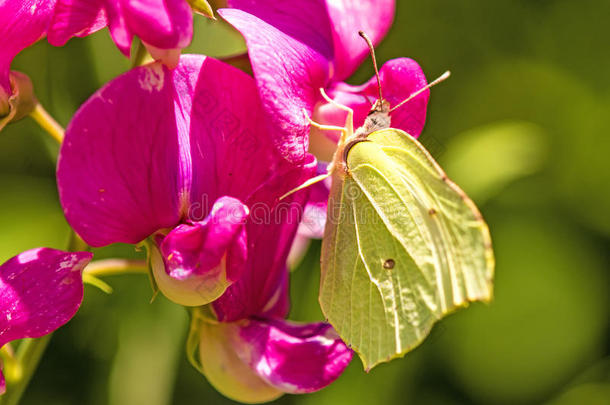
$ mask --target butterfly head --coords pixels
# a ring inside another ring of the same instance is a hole
[[[359,31],[359,35],[364,39],[369,49],[369,52],[372,60],[378,87],[379,97],[370,110],[363,126],[356,131],[356,134],[365,137],[374,131],[386,128],[390,128],[391,121],[390,114],[397,109],[401,107],[431,87],[443,81],[449,77],[450,73],[449,70],[432,82],[414,92],[405,99],[393,107],[391,107],[388,101],[383,98],[381,80],[377,64],[374,47],[371,40],[363,31]]]
[[[365,138],[371,133],[382,129],[389,128],[391,123],[390,110],[391,110],[389,102],[384,99],[378,99],[374,104],[368,114],[362,127],[358,128],[355,133],[355,138]]]

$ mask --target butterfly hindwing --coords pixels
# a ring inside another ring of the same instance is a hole
[[[344,340],[359,353],[367,369],[379,363],[403,355],[423,340],[436,320],[455,308],[473,300],[490,298],[493,261],[487,228],[476,208],[460,190],[448,180],[440,168],[416,141],[400,130],[386,129],[370,134],[367,141],[358,143],[349,151],[347,162],[348,174],[335,176],[329,202],[329,222],[323,244],[322,273],[320,300],[324,312]]]

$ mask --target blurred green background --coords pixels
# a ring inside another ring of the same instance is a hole
[[[276,402],[287,404],[370,404],[374,403],[427,404],[610,404],[609,284],[610,240],[610,53],[608,49],[610,2],[589,0],[404,1],[400,0],[393,29],[378,49],[378,62],[405,55],[419,61],[430,80],[449,68],[453,77],[432,91],[426,128],[420,140],[479,205],[490,226],[497,256],[496,297],[491,305],[475,304],[438,324],[426,342],[403,359],[380,366],[367,375],[356,358],[338,381],[320,392],[305,396],[285,396]],[[150,305],[151,291],[147,281],[139,275],[108,279],[115,290],[111,297],[89,286],[81,312],[54,336],[22,404],[144,404],[151,405],[232,403],[216,392],[184,359],[187,312],[160,297]],[[41,246],[65,248],[68,230],[59,205],[54,181],[55,147],[30,119],[9,126],[0,137],[0,263],[25,249]],[[20,54],[12,67],[30,74],[40,101],[65,126],[78,106],[98,87],[130,66],[103,31],[84,40],[72,40],[65,48],[54,48],[42,42]],[[322,320],[316,300],[319,271],[319,243],[314,243],[292,278],[293,320]],[[222,56],[244,50],[239,36],[222,25],[197,17],[196,37],[190,51]],[[117,255],[141,256],[129,246],[115,246],[98,251],[98,257]],[[351,81],[358,84],[371,77],[372,68],[366,62]]]

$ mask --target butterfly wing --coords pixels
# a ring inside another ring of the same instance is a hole
[[[405,354],[424,339],[436,321],[456,308],[475,300],[489,300],[492,294],[493,256],[488,229],[475,205],[457,186],[448,179],[440,167],[417,141],[400,130],[386,129],[369,134],[368,141],[357,144],[349,151],[347,165],[350,171],[345,177],[335,176],[329,202],[329,215],[322,253],[322,271],[320,301],[324,313],[344,340],[359,353],[367,369]]]

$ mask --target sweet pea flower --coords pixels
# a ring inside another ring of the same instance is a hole
[[[65,252],[48,248],[39,248],[26,251],[10,259],[0,266],[0,347],[14,340],[25,338],[38,338],[54,331],[70,320],[79,308],[83,298],[83,285],[81,272],[91,259],[93,254],[86,252]],[[0,372],[0,394],[5,393],[6,385],[3,374]]]
[[[333,382],[344,370],[351,360],[353,353],[341,340],[332,327],[326,323],[300,324],[279,319],[264,319],[253,318],[230,323],[202,321],[199,328],[199,351],[201,370],[211,384],[224,395],[234,400],[247,403],[257,403],[270,401],[286,393],[298,394],[314,392]]]
[[[395,6],[394,0],[307,0],[282,1],[261,0],[228,0],[229,9],[219,10],[219,14],[239,31],[245,38],[252,68],[271,126],[282,130],[286,137],[277,139],[284,156],[293,161],[298,161],[307,154],[309,146],[310,124],[303,111],[320,123],[344,126],[346,113],[325,101],[321,96],[320,87],[334,100],[353,109],[355,127],[361,126],[373,102],[378,98],[378,88],[375,77],[360,87],[343,83],[369,55],[368,47],[357,32],[362,29],[376,45],[387,32],[392,22]],[[417,63],[407,58],[398,58],[385,63],[380,70],[384,99],[395,105],[426,85],[426,79]],[[404,130],[416,138],[423,128],[429,91],[425,91],[403,107],[392,114],[392,126]],[[334,149],[327,149],[321,159],[329,161]],[[338,133],[324,133],[336,142]]]
[[[268,271],[276,257],[272,249],[257,259],[251,252],[260,244],[264,245],[271,212],[279,203],[279,197],[311,176],[316,168],[313,156],[298,165],[284,160],[273,146],[273,134],[267,130],[254,81],[250,76],[221,62],[206,57],[184,56],[174,72],[157,63],[134,69],[113,80],[84,103],[68,126],[59,157],[57,174],[60,199],[67,219],[77,233],[91,246],[102,246],[118,242],[136,244],[148,238],[151,242],[154,276],[160,290],[170,299],[182,305],[197,306],[212,302],[244,274]],[[282,204],[301,203],[306,194],[286,200]]]
[[[285,263],[297,226],[302,206],[292,205],[279,207],[271,213],[278,216],[278,220],[272,220],[256,237],[259,242],[250,253],[248,270],[239,281],[229,287],[222,296],[200,312],[205,314],[208,308],[209,316],[194,316],[190,339],[199,343],[198,363],[201,371],[215,388],[229,398],[248,403],[269,401],[287,393],[300,394],[319,390],[334,381],[344,370],[354,355],[328,323],[296,323],[285,320],[289,309],[289,273]],[[271,252],[276,253],[271,261],[266,258]],[[257,214],[253,208],[252,217]]]
[[[155,60],[160,60],[172,68],[177,65],[181,49],[189,45],[192,39],[193,31],[193,20],[191,7],[186,0],[57,0],[55,11],[49,28],[48,39],[49,43],[56,46],[62,46],[73,36],[85,36],[107,26],[114,42],[122,53],[129,57],[132,42],[134,35],[140,38]]]
[[[68,127],[58,163],[58,184],[61,202],[68,221],[88,244],[100,246],[116,242],[137,243],[148,237],[151,242],[151,262],[156,283],[164,294],[181,305],[197,306],[212,302],[214,324],[205,324],[199,329],[204,373],[217,388],[230,397],[249,402],[278,396],[283,392],[309,392],[329,384],[341,373],[353,355],[328,324],[297,325],[284,321],[288,308],[288,272],[285,264],[301,215],[306,193],[299,192],[282,201],[278,198],[313,175],[316,163],[311,155],[301,164],[288,163],[274,147],[274,134],[268,131],[254,79],[246,74],[219,61],[201,56],[185,55],[173,72],[157,63],[134,69],[115,79],[95,94],[81,107]],[[228,377],[223,372],[233,370]]]
[[[52,45],[62,46],[73,36],[84,37],[107,26],[114,41],[123,54],[129,56],[133,36],[137,35],[147,47],[154,59],[162,61],[171,67],[176,65],[181,49],[189,45],[193,34],[192,10],[187,0],[0,0],[0,116],[6,115],[8,97],[13,93],[9,77],[10,65],[14,57],[24,49],[46,36]]]

